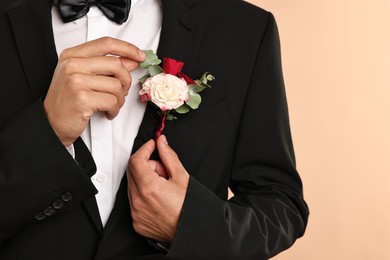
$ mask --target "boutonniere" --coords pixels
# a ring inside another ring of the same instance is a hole
[[[158,112],[161,118],[160,123],[156,130],[155,135],[155,140],[162,134],[166,124],[166,120],[173,120],[178,118],[170,112],[178,114],[183,114],[187,113],[192,109],[197,109],[202,101],[201,96],[198,94],[211,86],[207,82],[214,80],[214,76],[207,72],[203,74],[200,79],[194,80],[187,75],[181,72],[184,65],[184,62],[169,58],[164,58],[163,61],[162,67],[160,67],[161,61],[155,53],[151,50],[145,51],[146,59],[140,65],[141,68],[148,70],[148,73],[138,80],[141,84],[141,88],[138,93],[142,102],[149,102],[153,105],[158,108]]]

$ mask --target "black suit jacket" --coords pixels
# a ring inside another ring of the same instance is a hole
[[[278,34],[273,15],[245,2],[234,0],[163,0],[163,26],[158,53],[160,57],[171,57],[185,62],[184,72],[196,79],[207,70],[217,77],[212,83],[212,88],[202,93],[203,102],[198,110],[178,116],[178,120],[168,123],[165,131],[170,144],[177,153],[191,177],[176,234],[168,253],[160,252],[133,230],[126,192],[127,183],[125,178],[117,194],[116,204],[105,228],[101,224],[94,196],[96,190],[90,180],[96,169],[93,159],[81,140],[76,141],[77,164],[58,139],[48,123],[42,106],[57,60],[51,24],[51,0],[1,0],[0,6],[0,259],[67,259],[85,260],[97,259],[266,259],[291,246],[296,239],[303,234],[307,222],[308,210],[303,199],[301,182],[295,167],[281,67]],[[155,109],[148,105],[134,146],[134,150],[151,138],[158,119]],[[227,186],[233,190],[235,196],[227,202]]]

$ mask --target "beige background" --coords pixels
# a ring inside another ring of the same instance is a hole
[[[390,0],[320,0],[251,0],[249,1],[273,12],[278,23],[282,45],[283,63],[286,87],[289,100],[291,123],[298,165],[305,187],[305,196],[311,210],[311,216],[306,236],[297,241],[294,247],[273,259],[282,260],[390,260],[390,75]]]

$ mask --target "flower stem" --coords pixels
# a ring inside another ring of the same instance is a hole
[[[157,140],[163,133],[163,131],[166,125],[166,122],[169,111],[162,111],[161,114],[160,124],[158,126],[155,132],[155,135],[154,138],[156,142]]]

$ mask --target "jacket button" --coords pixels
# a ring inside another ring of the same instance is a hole
[[[53,216],[51,215],[55,214],[56,210],[55,209],[51,207],[47,207],[47,208],[43,210],[43,214],[47,216]]]
[[[61,198],[64,202],[68,202],[72,200],[73,198],[73,194],[69,192],[65,192],[67,193],[62,194]]]
[[[43,212],[39,212],[39,213],[35,215],[35,219],[40,221],[45,219],[46,217],[46,216]]]
[[[62,208],[64,204],[64,201],[60,199],[59,199],[52,203],[53,208],[57,210]]]

